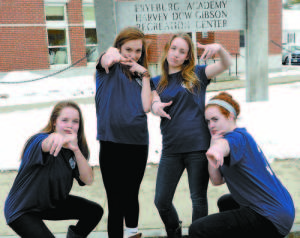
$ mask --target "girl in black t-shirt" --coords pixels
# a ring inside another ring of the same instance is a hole
[[[4,212],[7,223],[16,233],[22,237],[39,238],[55,237],[42,220],[65,220],[74,219],[78,220],[77,225],[71,225],[68,230],[67,238],[75,238],[86,237],[92,231],[102,218],[103,210],[99,204],[80,197],[74,196],[69,194],[72,187],[74,178],[77,180],[80,186],[89,185],[93,182],[93,172],[87,161],[89,157],[89,151],[84,132],[84,128],[82,114],[79,107],[76,103],[69,101],[63,101],[56,104],[51,114],[48,124],[41,132],[31,137],[27,142],[23,151],[21,164],[19,170],[5,204]]]

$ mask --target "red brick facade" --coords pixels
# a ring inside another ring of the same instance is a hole
[[[29,69],[33,70],[36,69],[42,69],[49,68],[47,42],[47,34],[45,26],[44,8],[44,4],[43,0],[30,0],[32,1],[24,0],[0,1],[0,71],[7,71]]]
[[[282,1],[276,0],[269,0],[269,54],[281,54],[282,50],[279,46],[281,46],[282,42]]]
[[[26,70],[47,69],[50,67],[48,51],[48,42],[45,15],[44,4],[44,0],[6,0],[0,2],[0,71]],[[86,52],[85,47],[85,32],[83,24],[82,4],[82,0],[70,0],[67,4],[67,13],[69,28],[69,42],[71,54],[71,60],[70,64],[74,63],[85,56]],[[282,31],[282,0],[269,0],[269,54],[281,54],[281,49],[276,44],[281,45]],[[221,44],[232,54],[239,54],[240,48],[240,36],[239,31],[226,31],[222,32],[208,32],[208,37],[203,38],[201,32],[197,32],[197,41],[201,42],[204,44],[216,42]],[[160,35],[148,35],[149,49],[149,63],[155,63],[159,61],[163,47],[170,37],[170,34],[162,34]],[[84,60],[75,66],[85,66],[88,62]],[[202,52],[198,49],[198,56]]]
[[[46,69],[50,68],[48,49],[48,40],[45,16],[44,1],[42,0],[7,0],[0,2],[0,71],[27,70],[31,70]],[[69,37],[71,53],[71,64],[82,58],[86,55],[85,44],[85,33],[83,25],[82,6],[82,0],[71,0],[67,5],[67,10],[69,29]],[[85,66],[87,63],[86,59],[75,66]]]
[[[71,50],[71,62],[74,63],[82,58],[86,55],[85,42],[85,31],[83,26],[82,1],[80,0],[71,0],[67,5],[68,21],[70,26],[69,29],[70,44]],[[84,66],[87,64],[87,60],[85,59],[80,62],[81,63],[76,64],[76,67],[80,66]],[[76,26],[71,26],[74,24]]]

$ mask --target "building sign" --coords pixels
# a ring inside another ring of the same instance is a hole
[[[152,0],[147,1],[115,2],[115,8],[118,33],[123,27],[136,25],[147,34],[154,34],[167,33],[179,31],[192,32],[233,30],[241,30],[246,28],[246,0],[223,0],[219,1],[193,0]]]

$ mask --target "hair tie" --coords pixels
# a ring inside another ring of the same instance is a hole
[[[237,118],[236,111],[232,105],[231,105],[227,102],[223,100],[215,99],[211,100],[206,104],[209,105],[213,104],[218,105],[224,108],[231,113],[233,113],[235,117],[236,118]]]

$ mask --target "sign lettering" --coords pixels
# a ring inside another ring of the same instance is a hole
[[[128,26],[136,25],[138,27],[146,33],[151,34],[167,33],[175,31],[203,31],[238,30],[245,29],[246,21],[246,0],[225,0],[215,1],[193,0],[159,1],[157,0],[150,3],[146,1],[124,2],[116,2],[116,13],[118,29]]]

